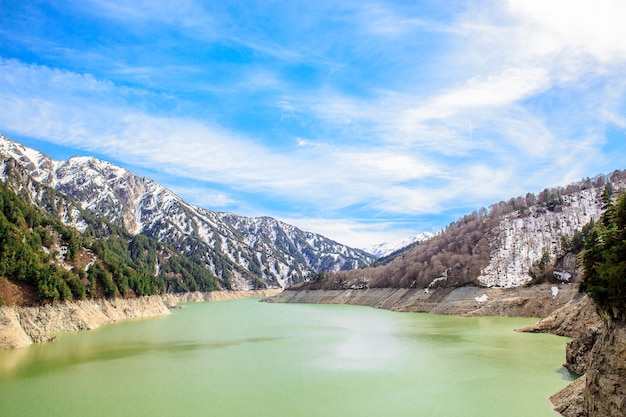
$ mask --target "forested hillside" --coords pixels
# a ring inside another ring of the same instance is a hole
[[[448,225],[441,233],[401,254],[385,265],[343,272],[319,274],[302,287],[313,289],[352,289],[389,287],[398,288],[412,288],[457,287],[470,284],[489,287],[510,287],[547,281],[560,282],[572,282],[576,279],[574,267],[567,255],[582,250],[586,237],[603,210],[602,193],[622,190],[626,182],[626,171],[616,171],[609,175],[588,179],[562,187],[546,189],[536,195],[532,193],[496,203],[487,208],[481,208]],[[564,271],[554,270],[565,263]]]
[[[162,293],[166,291],[183,291],[210,290],[218,288],[217,278],[174,251],[166,247],[155,240],[142,235],[131,236],[116,226],[103,219],[92,217],[78,209],[53,190],[43,187],[39,194],[58,215],[69,207],[74,206],[74,213],[80,213],[84,228],[83,233],[64,224],[53,214],[43,212],[13,192],[5,182],[0,182],[0,303],[31,304],[50,301],[115,296],[129,297]]]
[[[148,178],[142,177],[112,163],[87,156],[73,157],[65,161],[57,161],[38,151],[15,142],[0,133],[0,178],[12,184],[12,188],[36,205],[48,208],[48,201],[43,201],[38,192],[39,188],[36,184],[47,186],[61,195],[70,197],[80,208],[94,216],[104,218],[132,235],[142,234],[151,237],[183,254],[199,267],[218,277],[221,288],[246,290],[283,287],[288,284],[305,280],[316,272],[351,269],[370,264],[376,257],[361,250],[348,247],[318,234],[304,231],[285,223],[269,217],[250,218],[230,213],[216,212],[190,204],[162,185]],[[58,217],[65,223],[81,230],[86,228],[81,215],[71,206]]]

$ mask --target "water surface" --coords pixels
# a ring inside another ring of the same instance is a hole
[[[489,318],[465,318],[409,313],[397,313],[365,307],[259,303],[256,299],[193,304],[168,316],[128,321],[91,331],[61,334],[56,342],[0,353],[0,413],[1,417],[24,416],[256,416],[323,416],[526,417],[559,416],[551,407],[548,397],[569,383],[570,377],[561,366],[566,339],[550,335],[517,333],[512,330],[532,323],[533,319]]]

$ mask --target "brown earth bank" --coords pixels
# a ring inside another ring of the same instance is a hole
[[[512,316],[541,318],[564,306],[579,294],[577,286],[568,284],[542,284],[533,286],[514,288],[489,288],[470,286],[455,288],[435,288],[426,292],[422,289],[392,288],[374,288],[339,290],[323,290],[287,289],[273,297],[263,300],[269,302],[327,304],[347,304],[368,306],[396,311],[473,316]]]
[[[151,296],[125,299],[119,298],[60,302],[35,306],[0,306],[0,349],[11,349],[23,347],[36,343],[54,340],[54,334],[63,332],[93,329],[129,318],[149,317],[170,314],[169,308],[175,307],[178,303],[186,302],[216,301],[249,297],[264,297],[275,295],[278,290],[261,290],[257,291],[218,291],[202,293],[169,294],[161,296]]]

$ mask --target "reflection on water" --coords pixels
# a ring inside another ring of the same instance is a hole
[[[28,348],[2,352],[0,367],[1,372],[0,379],[14,379],[36,377],[48,373],[74,366],[78,366],[86,363],[118,360],[146,354],[157,353],[161,354],[166,353],[173,354],[223,348],[249,343],[256,343],[280,340],[280,337],[254,337],[226,341],[214,342],[207,341],[203,342],[143,342],[137,341],[123,345],[114,345],[84,344],[72,349],[66,349],[62,346],[32,346],[33,351],[29,352]]]
[[[369,315],[365,309],[362,316],[340,316],[327,321],[327,326],[335,330],[332,341],[329,341],[328,354],[315,361],[314,365],[327,369],[340,370],[366,370],[387,369],[393,366],[400,348],[397,338],[397,328],[393,321],[385,320],[375,315]]]
[[[354,306],[325,306],[266,304],[251,299],[190,305],[163,318],[126,322],[86,332],[59,335],[58,342],[0,353],[0,417],[44,416],[81,417],[111,415],[158,417],[181,415],[188,417],[342,416],[445,417],[558,417],[546,398],[567,384],[570,376],[562,372],[565,339],[548,335],[515,333],[513,329],[531,324],[531,319],[464,318],[392,312]]]

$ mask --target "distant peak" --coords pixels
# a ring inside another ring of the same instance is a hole
[[[418,242],[422,242],[429,239],[435,235],[430,232],[421,232],[411,237],[400,240],[393,242],[385,242],[364,248],[365,251],[374,255],[378,258],[386,256],[394,252],[406,247],[414,244]]]

